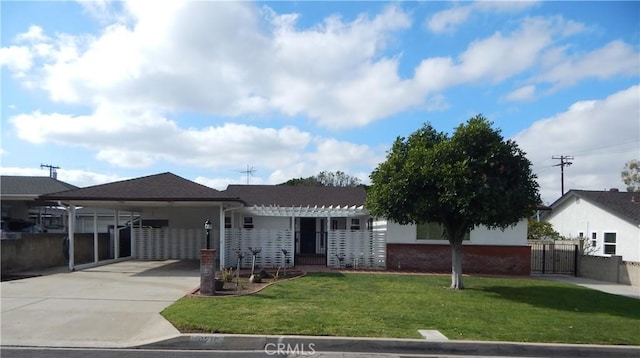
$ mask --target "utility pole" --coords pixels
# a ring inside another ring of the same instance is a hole
[[[41,164],[41,169],[48,168],[49,170],[49,174],[50,178],[57,179],[57,174],[56,169],[60,169],[60,167],[51,165],[49,164]]]
[[[559,155],[561,156],[552,156],[552,159],[556,160],[560,160],[560,163],[552,166],[560,166],[561,170],[561,196],[565,195],[564,194],[564,167],[572,165],[573,163],[568,160],[574,160],[574,156]]]

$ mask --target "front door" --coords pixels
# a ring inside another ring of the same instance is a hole
[[[300,218],[300,254],[316,254],[316,218]]]

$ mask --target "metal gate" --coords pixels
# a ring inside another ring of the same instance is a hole
[[[541,274],[568,274],[577,276],[577,270],[579,249],[579,245],[571,244],[539,243],[530,243],[531,251],[531,272]]]

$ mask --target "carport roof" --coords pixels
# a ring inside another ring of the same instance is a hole
[[[69,201],[146,201],[187,202],[235,201],[242,202],[239,198],[180,177],[172,173],[167,172],[159,174],[105,184],[92,186],[45,195],[41,197],[46,200]]]
[[[8,176],[4,175],[0,177],[0,188],[2,197],[15,196],[30,196],[35,198],[40,195],[58,192],[78,188],[75,186],[50,177],[38,176]]]

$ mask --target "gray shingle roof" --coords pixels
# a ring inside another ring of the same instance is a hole
[[[640,193],[636,192],[599,191],[577,190],[570,190],[565,196],[573,195],[577,196],[614,214],[621,218],[631,222],[637,225],[640,225]],[[559,199],[557,203],[561,202]]]
[[[354,205],[359,206],[364,205],[366,197],[366,190],[362,187],[337,187],[315,186],[263,185],[229,185],[224,192],[232,196],[241,198],[248,206],[259,205],[267,206],[272,205],[284,207],[297,206],[337,206]]]
[[[43,197],[48,200],[65,200],[88,201],[92,200],[111,201],[115,200],[122,201],[240,201],[236,197],[183,178],[168,172],[159,174],[105,184],[93,186],[51,194]]]
[[[4,176],[0,176],[0,187],[1,195],[36,196],[73,189],[77,189],[78,187],[50,177],[38,176]]]

